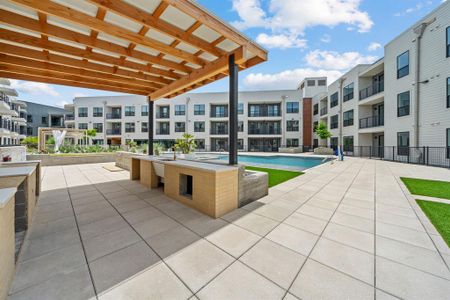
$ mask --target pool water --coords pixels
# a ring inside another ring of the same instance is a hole
[[[265,156],[243,155],[238,155],[238,162],[240,163],[257,166],[264,167],[275,167],[284,169],[303,170],[311,168],[319,165],[329,160],[328,159],[311,157],[296,157],[276,155],[272,156]],[[223,155],[218,158],[220,160],[228,160],[228,155]]]

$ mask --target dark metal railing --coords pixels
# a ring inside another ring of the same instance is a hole
[[[228,117],[228,111],[223,112],[219,113],[214,111],[211,111],[210,116],[210,117],[215,118],[221,118]]]
[[[121,129],[107,129],[106,132],[107,135],[120,135],[121,133]]]
[[[223,135],[228,134],[228,128],[216,128],[212,127],[210,130],[210,134],[219,135]]]
[[[157,119],[166,119],[170,118],[170,113],[168,112],[163,112],[157,111],[156,116]]]
[[[373,84],[370,86],[359,91],[360,100],[363,100],[369,97],[382,92],[384,91],[384,81],[381,81],[381,82],[374,84]]]
[[[106,115],[106,119],[121,119],[121,114],[115,113],[107,113]]]
[[[323,107],[325,108],[321,108],[320,111],[320,116],[326,115],[328,112],[328,111],[327,107]]]
[[[384,116],[370,116],[372,117],[361,118],[359,121],[359,127],[360,129],[371,128],[375,127],[384,126]]]
[[[156,134],[159,135],[168,135],[170,134],[170,130],[168,129],[157,129]]]
[[[248,130],[248,134],[251,135],[264,135],[271,134],[280,135],[281,133],[281,128],[251,128]]]

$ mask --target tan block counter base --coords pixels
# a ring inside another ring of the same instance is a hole
[[[218,218],[235,209],[238,207],[238,167],[183,160],[160,160],[150,157],[133,157],[131,165],[130,178],[133,180],[139,180],[144,185],[151,188],[157,188],[159,181],[158,174],[155,170],[155,164],[159,164],[163,165],[164,179],[164,193],[169,197],[214,218]]]
[[[14,277],[15,269],[15,241],[14,218],[14,207],[15,203],[14,199],[16,191],[16,188],[8,188],[4,189],[0,189],[0,299],[6,299],[11,283]]]

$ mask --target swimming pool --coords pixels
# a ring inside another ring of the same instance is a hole
[[[242,155],[241,155],[238,155],[238,162],[243,164],[264,167],[271,167],[283,169],[302,170],[308,169],[319,165],[329,160],[329,159],[320,158],[312,157],[298,157],[277,155],[269,156]],[[221,155],[216,159],[223,160],[228,160],[228,155]]]

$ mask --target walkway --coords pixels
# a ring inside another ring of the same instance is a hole
[[[448,299],[450,292],[450,250],[417,206],[397,176],[405,176],[450,180],[450,170],[363,159],[349,158],[343,163],[326,164],[310,170],[304,175],[271,189],[270,195],[220,219],[213,220],[166,198],[160,190],[148,190],[137,183],[128,180],[128,172],[110,172],[103,169],[101,164],[49,167],[43,169],[43,190],[38,209],[24,245],[10,299],[208,299],[397,299]]]

